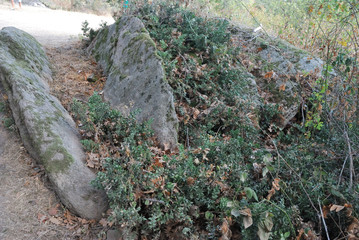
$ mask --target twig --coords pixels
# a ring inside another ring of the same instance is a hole
[[[349,155],[347,155],[343,164],[340,174],[337,186],[338,189],[340,183],[343,171],[345,167],[346,161],[347,163],[348,156]]]
[[[300,176],[288,163],[281,155],[274,141],[270,135],[266,133],[263,129],[261,129],[263,133],[265,133],[271,140],[276,150],[278,156],[287,166],[299,179],[300,184],[303,190],[311,204],[314,210],[319,214],[319,212],[317,208],[315,206],[309,195],[304,186],[302,182],[302,180]]]
[[[350,173],[350,177],[349,188],[350,192],[352,190],[353,182],[353,175],[355,175],[354,172],[353,157],[352,150],[349,137],[348,138],[348,134],[346,130],[344,131],[344,135],[346,139],[348,147],[348,151],[350,163],[349,169]]]
[[[186,137],[187,149],[190,150],[189,136],[188,131],[188,126],[186,129]]]
[[[320,209],[320,213],[323,223],[326,233],[327,237],[327,240],[330,240],[329,234],[328,232],[326,223],[324,217],[323,212],[321,206],[321,204],[318,197],[318,204]]]
[[[165,204],[165,202],[161,200],[159,200],[152,198],[145,198],[143,199],[151,202],[155,202],[163,204]]]

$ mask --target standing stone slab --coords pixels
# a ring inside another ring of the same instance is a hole
[[[177,143],[177,136],[178,120],[175,112],[173,96],[171,89],[165,79],[165,74],[162,65],[162,60],[156,53],[156,47],[149,35],[143,24],[138,18],[129,16],[123,17],[114,24],[102,29],[89,47],[89,51],[93,54],[100,65],[108,76],[104,90],[104,98],[115,108],[119,110],[126,115],[135,110],[141,110],[136,116],[140,122],[153,119],[152,127],[158,139],[163,146],[174,148]]]
[[[89,184],[95,177],[94,173],[84,165],[85,157],[74,122],[58,100],[58,99],[49,94],[49,88],[47,82],[51,80],[51,72],[47,58],[40,44],[30,35],[16,28],[9,27],[0,30],[0,80],[7,95],[12,113],[24,144],[28,151],[39,163],[43,165],[54,188],[64,205],[74,212],[82,217],[99,219],[107,208],[107,200],[104,192],[95,189]]]

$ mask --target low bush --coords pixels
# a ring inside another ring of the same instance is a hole
[[[252,149],[257,148],[251,141],[247,141],[240,136],[240,131],[234,130],[225,138],[217,136],[202,136],[202,146],[189,151],[180,146],[178,152],[172,153],[167,153],[156,147],[152,134],[149,128],[149,123],[138,124],[134,115],[127,117],[122,116],[119,112],[110,109],[107,103],[102,102],[101,97],[95,93],[89,100],[87,106],[75,100],[73,107],[73,112],[78,124],[87,138],[82,141],[87,149],[91,151],[98,151],[98,144],[106,145],[106,151],[101,147],[101,151],[111,152],[111,157],[102,160],[102,169],[94,183],[97,187],[105,189],[109,197],[112,214],[110,220],[124,226],[140,235],[155,235],[160,233],[164,236],[170,236],[172,231],[178,231],[183,239],[199,235],[203,229],[209,232],[201,236],[215,239],[229,234],[222,225],[235,226],[250,226],[252,220],[256,226],[248,229],[241,227],[243,235],[252,236],[258,229],[263,232],[266,228],[264,223],[271,227],[269,231],[278,233],[294,232],[291,220],[292,210],[285,209],[284,202],[275,203],[265,199],[270,186],[269,182],[274,181],[264,166],[258,165],[260,169],[253,168],[258,160],[263,164],[270,164],[271,155],[264,151],[253,152]],[[279,223],[272,226],[275,220]],[[267,173],[263,173],[264,168]]]
[[[348,146],[356,146],[358,142],[356,121],[346,122],[348,103],[340,111],[343,121],[332,121],[333,115],[322,101],[331,89],[324,78],[317,81],[307,102],[306,122],[297,122],[281,130],[276,124],[279,113],[277,105],[260,103],[254,119],[250,117],[252,104],[246,97],[246,80],[248,76],[244,74],[236,57],[239,50],[231,46],[229,24],[226,20],[211,20],[202,18],[175,5],[157,5],[145,4],[133,12],[143,20],[156,43],[166,71],[166,78],[173,89],[176,101],[176,109],[180,122],[178,151],[170,152],[159,149],[148,123],[137,123],[135,114],[123,116],[101,100],[101,96],[95,93],[86,104],[77,101],[73,103],[73,114],[84,138],[82,142],[91,155],[101,162],[94,167],[100,170],[94,185],[105,190],[108,194],[112,211],[109,220],[113,225],[124,228],[128,239],[148,236],[152,239],[257,239],[317,239],[328,235],[332,238],[349,237],[358,215],[359,184],[346,169],[346,161],[355,163],[350,169],[358,173],[358,161],[353,152],[348,152]],[[336,62],[344,72],[347,57]],[[339,96],[348,96],[348,89],[342,89]]]

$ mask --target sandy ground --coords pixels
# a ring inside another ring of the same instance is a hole
[[[17,133],[8,129],[4,125],[4,119],[9,118],[4,113],[0,111],[0,240],[75,239],[98,239],[88,233],[89,223],[80,219],[81,224],[75,223],[79,221],[73,218],[74,223],[69,224],[64,216],[65,209],[63,209],[47,181],[40,166],[36,165],[24,148]],[[55,80],[61,75],[64,82],[65,73],[69,74],[67,69],[72,69],[72,75],[80,79],[79,70],[90,71],[85,66],[76,68],[77,59],[84,64],[84,52],[80,51],[78,42],[81,32],[81,23],[87,19],[91,27],[98,27],[102,21],[113,22],[112,18],[95,16],[89,14],[50,10],[51,9],[25,6],[21,9],[10,10],[11,5],[0,0],[0,29],[9,26],[13,26],[28,32],[44,45],[49,57],[54,61],[64,61],[63,67],[55,65]],[[69,60],[69,52],[65,50],[78,49]],[[0,93],[0,108],[6,97]]]

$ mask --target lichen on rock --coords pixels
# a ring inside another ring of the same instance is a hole
[[[142,122],[152,119],[152,127],[160,143],[171,148],[175,148],[177,144],[177,136],[178,120],[175,111],[172,90],[166,81],[161,59],[156,53],[156,45],[149,35],[143,24],[137,17],[127,16],[119,19],[116,23],[101,30],[88,49],[90,53],[94,55],[99,64],[108,76],[104,90],[104,98],[115,108],[127,115],[131,112],[139,110],[140,111],[136,116],[138,121]]]
[[[23,142],[26,148],[36,161],[43,165],[49,178],[62,202],[71,210],[82,217],[89,218],[100,218],[107,207],[107,200],[104,192],[94,189],[90,183],[96,176],[84,163],[85,157],[74,122],[58,100],[49,93],[48,81],[52,81],[50,65],[44,51],[39,43],[30,35],[16,28],[9,27],[0,30],[0,81],[7,94],[11,110]]]

